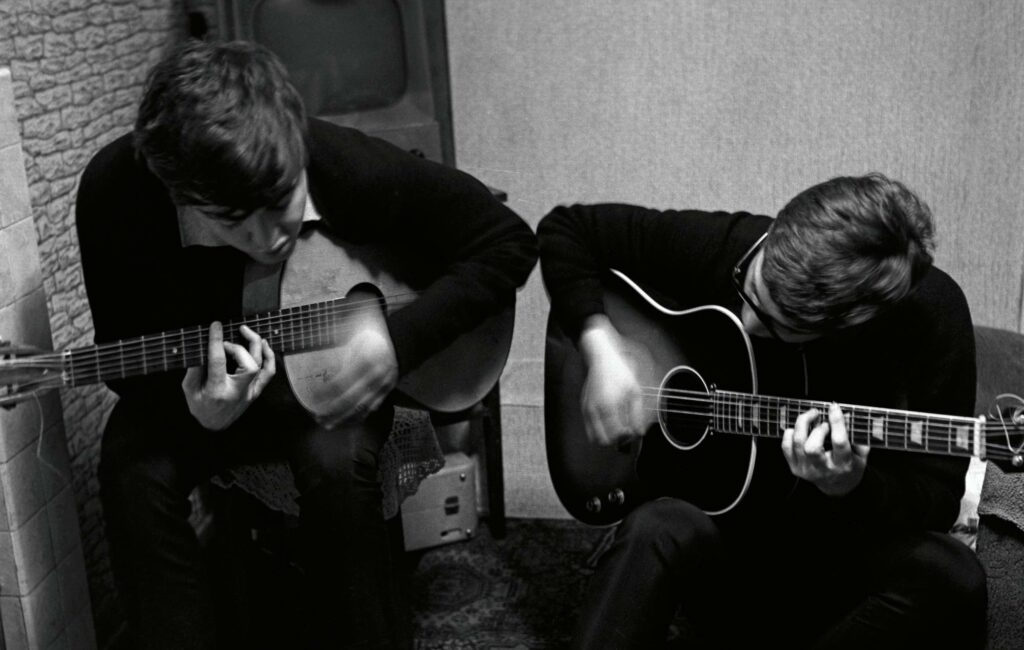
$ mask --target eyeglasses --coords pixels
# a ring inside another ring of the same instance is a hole
[[[771,336],[780,342],[784,341],[773,326],[774,319],[761,309],[747,294],[744,288],[744,279],[748,268],[756,253],[764,243],[768,233],[764,233],[738,261],[732,272],[732,280],[735,288],[741,299],[752,311]]]

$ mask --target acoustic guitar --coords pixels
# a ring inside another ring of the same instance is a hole
[[[405,281],[411,272],[403,258],[379,247],[346,243],[315,227],[301,232],[294,251],[285,264],[268,266],[251,263],[246,270],[242,320],[224,323],[224,340],[245,343],[238,329],[245,324],[266,340],[281,360],[290,390],[301,405],[318,416],[329,396],[316,389],[338,371],[338,358],[358,328],[374,328],[387,335],[385,315],[415,299],[419,293]],[[4,343],[0,350],[0,405],[12,405],[48,389],[78,386],[205,365],[207,358],[208,323],[196,326],[80,348],[51,352]],[[481,400],[499,380],[510,346],[514,321],[514,304],[510,304],[401,377],[396,388],[400,402],[443,413],[463,412]]]
[[[603,447],[590,442],[585,433],[580,399],[586,371],[574,343],[563,334],[554,319],[549,319],[545,361],[545,436],[550,475],[560,501],[574,518],[594,526],[615,524],[640,503],[663,496],[682,497],[713,516],[735,509],[748,490],[756,464],[759,438],[779,439],[801,414],[812,408],[827,412],[828,402],[758,395],[757,368],[752,343],[737,316],[714,304],[685,310],[669,310],[626,275],[614,270],[604,292],[605,312],[622,337],[641,387],[647,421],[645,435],[620,446]],[[1009,471],[1020,471],[1024,464],[1024,400],[1014,395],[1002,395],[993,411],[993,417],[962,417],[840,403],[851,440],[855,444],[912,452],[993,459]]]

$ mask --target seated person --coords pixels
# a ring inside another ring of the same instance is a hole
[[[546,215],[538,227],[543,278],[561,328],[576,341],[587,373],[581,399],[586,435],[593,444],[612,445],[645,434],[640,387],[623,338],[606,312],[602,297],[608,269],[615,268],[680,309],[715,303],[737,314],[757,351],[798,359],[812,398],[970,417],[975,395],[973,328],[967,304],[958,284],[932,264],[933,226],[930,209],[907,187],[880,174],[832,179],[799,193],[773,218],[745,213],[657,210],[618,204],[561,206]],[[891,648],[924,647],[983,648],[987,586],[984,571],[970,549],[946,533],[957,516],[968,459],[869,448],[851,442],[842,410],[834,403],[824,412],[803,412],[778,441],[759,439],[757,463],[748,493],[733,509],[713,517],[681,497],[648,500],[625,515],[589,586],[573,645],[575,649],[662,648],[674,621],[681,631],[680,647]],[[773,374],[762,365],[758,375]]]
[[[149,73],[134,132],[106,145],[89,163],[78,190],[76,223],[97,343],[210,323],[205,366],[108,383],[119,397],[104,431],[100,469],[101,494],[113,571],[135,645],[141,648],[210,648],[217,643],[210,591],[200,565],[200,548],[188,520],[191,489],[229,463],[261,447],[289,462],[300,490],[310,620],[294,633],[307,632],[312,647],[412,648],[411,621],[382,513],[378,461],[394,415],[389,397],[399,378],[489,316],[510,305],[536,262],[536,242],[530,227],[473,178],[347,128],[306,117],[301,99],[275,56],[260,46],[242,43],[209,44],[191,40],[171,50]],[[307,221],[349,242],[381,245],[413,261],[427,286],[416,300],[386,316],[386,331],[360,330],[346,347],[337,374],[329,378],[330,406],[316,421],[297,407],[268,403],[264,392],[280,366],[266,338],[243,326],[241,341],[228,341],[221,320],[242,317],[243,270],[250,260],[265,264],[283,262],[296,250],[299,233]]]

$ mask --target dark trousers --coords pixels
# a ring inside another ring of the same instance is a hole
[[[360,425],[329,431],[312,426],[257,431],[249,441],[225,433],[161,431],[158,425],[142,431],[137,418],[115,408],[104,434],[100,468],[100,488],[112,569],[129,624],[129,632],[138,648],[216,648],[217,631],[210,582],[204,574],[202,552],[188,519],[190,491],[234,458],[235,452],[262,438],[273,437],[291,466],[301,495],[300,529],[304,545],[308,593],[272,596],[304,598],[309,618],[302,630],[315,648],[407,649],[412,647],[410,614],[402,585],[401,564],[381,513],[381,488],[377,476],[379,451],[390,430],[393,411],[384,408]]]
[[[572,646],[579,649],[650,649],[670,647],[755,647],[881,649],[917,647],[984,648],[986,583],[984,571],[971,549],[951,536],[933,532],[902,534],[876,543],[792,533],[785,527],[724,527],[695,507],[678,499],[660,499],[638,507],[623,521],[590,584]],[[683,637],[666,646],[673,621]]]

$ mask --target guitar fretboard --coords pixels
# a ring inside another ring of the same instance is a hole
[[[840,404],[851,443],[875,447],[961,456],[977,456],[984,459],[985,445],[982,436],[984,418],[948,416],[911,411]],[[825,402],[763,396],[719,390],[712,393],[712,425],[715,431],[774,438],[781,438],[787,428],[793,428],[798,416],[813,408],[817,409],[823,418],[827,418],[829,403]]]
[[[63,355],[64,384],[71,387],[203,365],[206,361],[209,327],[196,326],[65,351]],[[294,307],[252,316],[239,322],[231,321],[223,325],[224,340],[245,345],[239,328],[244,324],[267,340],[274,352],[283,354],[327,348],[338,344],[338,334],[343,328],[343,321],[354,309],[344,298]]]

